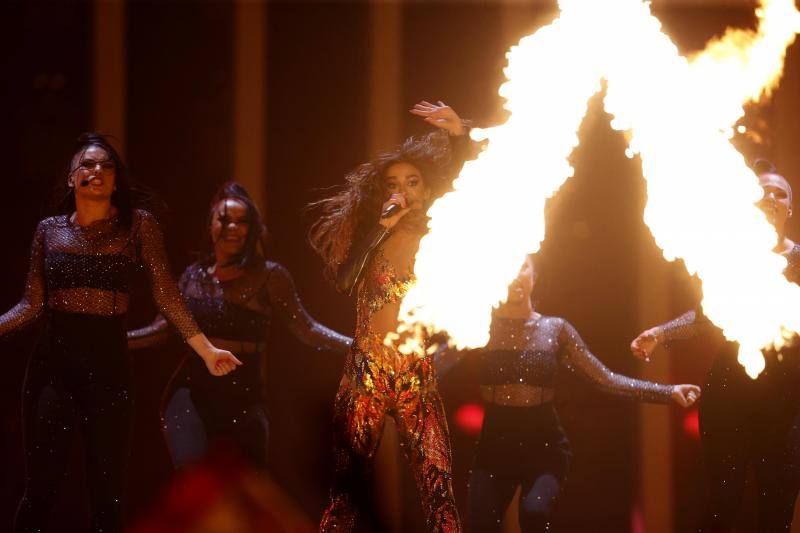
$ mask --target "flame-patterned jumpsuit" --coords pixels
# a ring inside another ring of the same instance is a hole
[[[378,224],[362,238],[353,243],[346,262],[338,269],[337,286],[341,292],[350,292],[357,287],[357,322],[353,343],[346,359],[344,374],[335,400],[334,431],[335,471],[330,503],[321,521],[320,531],[351,531],[354,527],[357,508],[366,492],[365,481],[382,436],[385,415],[394,418],[399,434],[401,447],[410,463],[421,498],[428,530],[438,532],[458,532],[461,527],[453,495],[450,441],[444,409],[437,389],[432,359],[426,355],[402,355],[395,348],[384,344],[384,333],[395,330],[400,301],[414,282],[412,267],[414,252],[424,231],[424,223],[412,231],[400,229],[402,222],[391,231]],[[477,153],[477,147],[466,134],[451,137],[442,158],[430,163],[439,167],[442,177],[456,177],[464,161]]]
[[[358,292],[355,340],[346,360],[344,374],[335,402],[335,472],[330,504],[325,513],[320,527],[321,531],[351,531],[354,526],[356,509],[368,470],[379,444],[383,429],[385,415],[393,417],[397,426],[402,448],[411,465],[421,497],[428,528],[432,531],[460,531],[460,524],[452,492],[451,469],[451,455],[447,424],[442,402],[437,390],[432,361],[428,356],[402,355],[394,348],[384,344],[382,336],[371,329],[371,317],[385,306],[399,303],[413,282],[411,270],[399,271],[386,257],[380,244],[389,234],[379,226],[369,239],[375,252],[366,265]]]

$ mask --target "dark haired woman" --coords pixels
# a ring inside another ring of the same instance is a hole
[[[702,531],[707,532],[731,531],[742,503],[750,465],[754,468],[758,507],[758,531],[771,532],[788,531],[791,527],[794,506],[800,487],[800,356],[797,345],[764,353],[766,367],[756,380],[750,379],[737,361],[738,344],[727,342],[715,358],[706,377],[703,399],[699,407],[700,432],[704,455],[710,500]],[[758,205],[777,231],[777,242],[773,252],[786,256],[787,264],[784,274],[789,281],[800,284],[800,246],[786,237],[786,223],[792,212],[792,188],[770,163],[759,161],[754,168],[764,193]],[[698,310],[692,310],[665,324],[648,329],[632,341],[631,349],[637,357],[648,359],[658,345],[694,337],[718,329]]]
[[[529,255],[508,291],[507,301],[495,311],[490,330],[490,339],[485,348],[478,350],[480,391],[485,404],[485,417],[469,482],[469,526],[472,531],[484,533],[502,531],[502,519],[516,491],[520,486],[519,524],[523,533],[542,532],[549,530],[549,514],[565,480],[571,454],[568,441],[561,426],[553,403],[558,370],[562,369],[577,373],[605,392],[654,403],[674,402],[685,407],[692,404],[700,395],[700,389],[693,385],[665,385],[634,379],[610,371],[590,352],[573,326],[562,318],[542,315],[534,311],[531,298],[535,283],[534,263]],[[437,357],[437,369],[440,377],[466,353],[452,351]]]
[[[162,414],[164,431],[174,466],[181,468],[202,458],[214,443],[232,443],[252,465],[260,469],[266,468],[268,424],[264,402],[263,362],[267,356],[268,330],[271,318],[276,317],[301,341],[312,347],[346,352],[352,340],[321,325],[308,315],[301,303],[289,272],[277,263],[265,260],[258,247],[265,237],[265,228],[258,210],[245,189],[238,183],[230,182],[223,185],[214,196],[209,213],[208,228],[212,249],[206,258],[188,267],[180,278],[179,287],[192,313],[214,344],[230,350],[246,364],[237,373],[217,379],[210,379],[196,359],[187,355],[173,377],[165,395],[166,403]],[[150,326],[128,333],[130,347],[151,345],[166,337],[167,323],[160,315]]]
[[[85,443],[92,531],[116,532],[123,528],[124,474],[128,451],[132,402],[124,324],[129,301],[128,282],[130,270],[139,263],[148,272],[155,302],[203,361],[209,373],[225,375],[241,363],[229,352],[215,348],[198,328],[180,296],[169,270],[160,229],[152,214],[134,207],[136,202],[119,155],[102,135],[89,133],[78,139],[65,184],[68,189],[63,205],[65,214],[41,220],[35,233],[24,297],[15,307],[0,317],[0,337],[18,329],[45,315],[45,331],[28,366],[24,388],[23,409],[26,462],[26,487],[17,515],[15,529],[20,532],[44,531],[67,465],[72,430],[79,427]]]
[[[385,334],[396,331],[400,301],[413,281],[413,261],[420,239],[426,228],[426,212],[433,199],[447,189],[463,163],[469,145],[465,128],[455,111],[440,102],[437,106],[423,101],[410,111],[442,130],[418,139],[410,138],[398,149],[360,166],[348,176],[346,188],[337,195],[314,204],[323,213],[310,232],[310,242],[322,257],[341,291],[350,293],[357,289],[357,320],[354,343],[346,359],[344,374],[335,402],[335,471],[330,503],[321,522],[321,531],[351,531],[354,526],[357,505],[364,502],[364,473],[369,469],[382,434],[385,415],[395,419],[403,448],[412,467],[421,498],[428,528],[432,531],[460,531],[460,524],[452,494],[450,444],[444,411],[436,386],[431,360],[427,356],[403,355],[394,347],[383,344]]]

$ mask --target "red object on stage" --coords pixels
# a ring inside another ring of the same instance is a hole
[[[466,434],[473,435],[477,435],[481,431],[484,415],[484,409],[481,405],[473,403],[467,403],[460,406],[455,412],[454,417],[457,427]]]
[[[683,425],[684,433],[688,436],[694,439],[699,439],[700,435],[699,426],[699,413],[696,408],[687,412],[684,416]]]

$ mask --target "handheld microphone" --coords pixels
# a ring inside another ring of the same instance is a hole
[[[83,187],[87,187],[91,182],[91,181],[95,179],[95,176],[90,176],[89,178],[85,178],[80,181],[80,186]]]
[[[379,218],[384,219],[389,218],[393,216],[402,209],[400,205],[396,203],[392,203],[384,209]]]

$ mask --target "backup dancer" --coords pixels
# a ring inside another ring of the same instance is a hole
[[[265,259],[258,249],[265,236],[265,227],[259,212],[246,190],[238,183],[230,182],[223,185],[213,198],[209,214],[208,227],[211,248],[206,257],[186,269],[179,281],[179,288],[190,310],[215,345],[225,347],[246,364],[235,373],[221,378],[210,377],[196,358],[186,355],[167,388],[162,416],[164,432],[174,465],[179,468],[198,461],[214,443],[231,444],[256,468],[265,469],[269,427],[265,406],[264,362],[268,353],[268,329],[273,318],[285,325],[300,341],[317,348],[346,352],[352,340],[323,326],[310,317],[302,305],[289,272],[279,264]],[[131,348],[156,345],[168,335],[168,324],[160,315],[151,325],[128,333]]]
[[[748,465],[754,468],[758,507],[758,531],[769,532],[787,531],[791,528],[794,506],[800,487],[800,356],[796,345],[785,348],[780,352],[765,351],[766,368],[754,381],[737,361],[738,347],[736,343],[727,342],[715,358],[705,380],[703,400],[699,404],[700,433],[707,473],[709,504],[702,526],[703,532],[724,532],[733,529],[748,480]],[[792,190],[788,182],[769,162],[758,161],[755,170],[764,193],[758,204],[777,231],[777,241],[774,251],[788,259],[784,274],[789,281],[800,283],[800,246],[786,237],[786,223],[792,212]],[[647,360],[659,344],[666,344],[718,330],[699,310],[692,310],[667,323],[647,330],[633,341],[631,347],[636,356]]]
[[[532,308],[531,299],[535,278],[533,259],[528,257],[514,282],[510,285],[507,302],[495,311],[490,330],[490,339],[485,348],[478,350],[480,391],[485,404],[485,417],[469,482],[469,524],[472,531],[484,533],[502,530],[502,519],[517,489],[521,487],[519,518],[521,530],[526,533],[547,531],[550,512],[565,480],[571,455],[568,440],[560,424],[553,401],[556,389],[556,378],[559,370],[576,372],[606,393],[624,396],[635,400],[658,403],[674,402],[685,407],[699,397],[700,389],[693,385],[665,385],[634,379],[610,371],[590,352],[573,326],[561,318],[541,315]],[[447,351],[437,357],[437,368],[440,378],[467,352]]]
[[[26,486],[15,521],[16,532],[44,532],[65,473],[73,429],[81,431],[86,451],[85,461],[91,511],[91,531],[108,533],[122,530],[125,495],[125,467],[128,458],[132,401],[124,324],[129,302],[129,273],[138,264],[149,274],[154,299],[160,309],[202,360],[208,372],[220,377],[241,364],[230,352],[215,348],[201,332],[185,306],[170,273],[159,226],[151,213],[135,208],[135,199],[121,158],[103,136],[91,133],[79,137],[65,182],[64,214],[41,220],[34,235],[29,270],[23,298],[16,306],[0,317],[0,336],[7,335],[45,316],[44,332],[29,362],[24,384],[23,413],[26,466]]]

